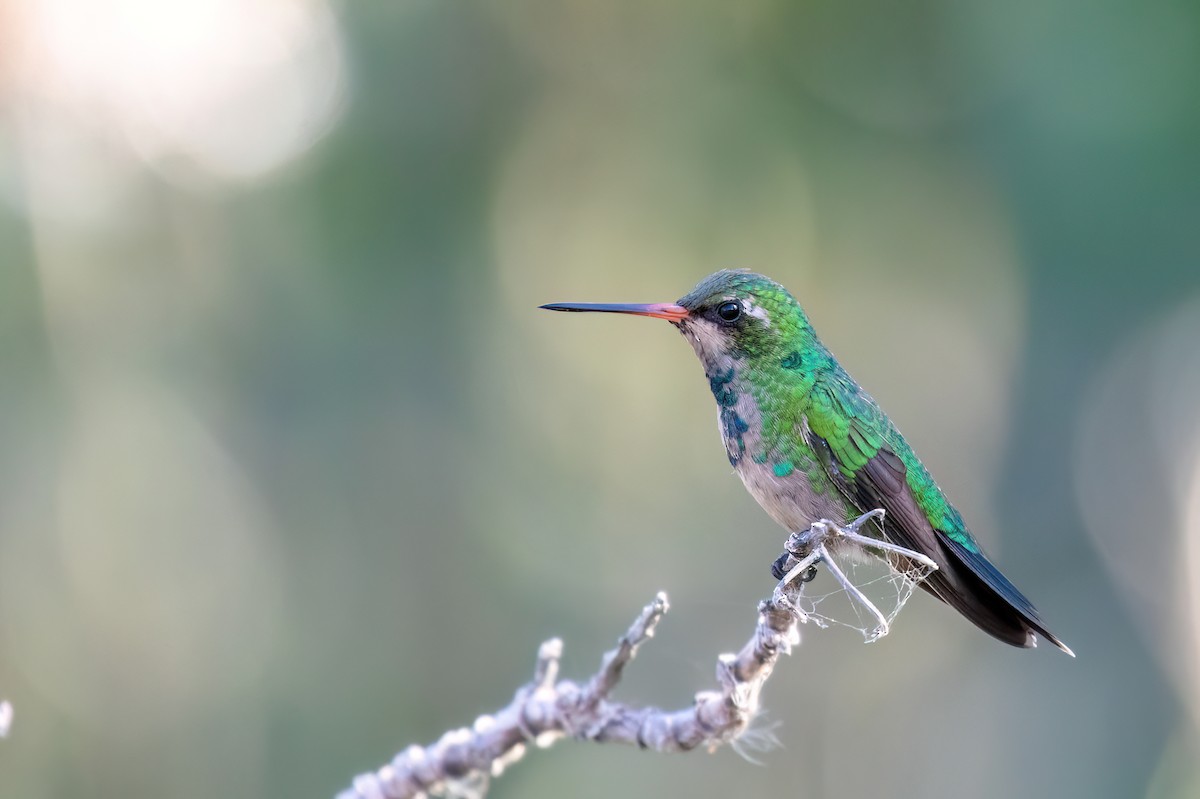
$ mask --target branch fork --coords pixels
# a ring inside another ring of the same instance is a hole
[[[561,638],[549,639],[539,647],[532,681],[518,689],[511,703],[495,714],[479,716],[471,727],[452,730],[427,747],[410,745],[377,771],[361,775],[336,799],[416,799],[430,794],[477,798],[485,795],[489,780],[523,757],[530,745],[544,749],[564,737],[603,743],[626,743],[657,752],[683,752],[701,748],[711,751],[740,738],[759,711],[761,691],[780,657],[800,643],[798,624],[808,619],[796,601],[804,582],[811,580],[817,563],[823,563],[846,590],[881,622],[875,637],[887,634],[887,620],[849,581],[829,556],[828,543],[838,540],[930,565],[926,556],[857,533],[867,519],[884,517],[877,509],[844,526],[825,520],[814,523],[810,530],[793,534],[774,568],[779,581],[770,599],[760,601],[754,634],[738,653],[719,655],[716,669],[717,689],[698,692],[691,707],[673,711],[629,705],[609,699],[627,665],[636,655],[639,647],[650,638],[669,607],[667,595],[661,592],[645,606],[614,648],[604,655],[599,669],[584,685],[558,678],[563,648]]]

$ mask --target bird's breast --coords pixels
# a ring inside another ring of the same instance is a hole
[[[770,444],[764,438],[763,413],[752,394],[737,384],[735,366],[710,373],[710,385],[718,405],[718,423],[729,461],[741,478],[748,491],[775,521],[789,531],[804,530],[814,521],[824,518],[842,522],[846,516],[846,503],[797,434],[796,441]]]
[[[779,463],[760,462],[748,457],[735,467],[749,493],[775,521],[790,532],[807,529],[814,521],[825,519],[841,522],[849,518],[845,499],[814,464],[792,464],[790,469]]]

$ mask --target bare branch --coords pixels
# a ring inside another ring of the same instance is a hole
[[[539,647],[533,680],[518,690],[510,704],[492,716],[480,716],[472,727],[449,731],[429,747],[409,746],[378,771],[359,776],[337,799],[406,799],[432,793],[481,798],[487,791],[488,780],[522,757],[529,743],[544,749],[565,736],[584,741],[626,743],[657,752],[680,752],[700,748],[711,750],[739,738],[759,710],[760,692],[779,658],[799,643],[798,623],[807,619],[795,601],[814,564],[830,561],[825,540],[857,529],[821,520],[808,532],[789,537],[788,550],[777,562],[784,574],[770,598],[759,603],[755,633],[737,654],[719,655],[716,673],[718,689],[698,693],[691,707],[674,711],[626,705],[608,698],[641,644],[653,636],[657,625],[668,609],[667,595],[660,592],[641,612],[614,649],[605,654],[599,670],[583,685],[557,678],[563,647],[561,639],[550,639]]]

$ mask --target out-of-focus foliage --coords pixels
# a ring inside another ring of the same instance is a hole
[[[897,421],[1005,570],[1080,656],[1009,650],[921,594],[880,644],[816,629],[773,679],[766,698],[784,746],[755,767],[727,752],[678,760],[598,747],[561,747],[506,774],[495,797],[721,795],[832,797],[1195,796],[1200,693],[1200,7],[1189,3],[941,2],[434,2],[12,0],[0,4],[0,693],[17,707],[12,737],[0,743],[0,795],[30,797],[327,796],[407,742],[427,740],[507,701],[544,637],[565,637],[568,668],[582,675],[655,589],[669,590],[675,608],[622,687],[626,697],[679,706],[711,681],[714,655],[745,640],[783,537],[732,477],[714,430],[712,402],[689,349],[661,322],[540,314],[534,306],[552,300],[671,301],[717,267],[750,266],[791,286],[832,348]]]

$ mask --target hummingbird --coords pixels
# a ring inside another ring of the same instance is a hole
[[[705,278],[676,303],[635,304],[607,303],[551,303],[540,308],[557,311],[631,314],[667,320],[683,334],[699,358],[718,407],[718,423],[729,462],[760,506],[791,534],[807,529],[815,519],[844,520],[882,508],[890,522],[886,527],[871,518],[871,536],[927,557],[938,567],[919,585],[992,636],[1015,647],[1034,647],[1038,635],[1073,657],[1071,650],[1047,629],[1034,606],[990,561],[954,507],[900,432],[871,396],[848,374],[818,337],[802,307],[784,287],[763,275],[743,270],[721,270]]]

